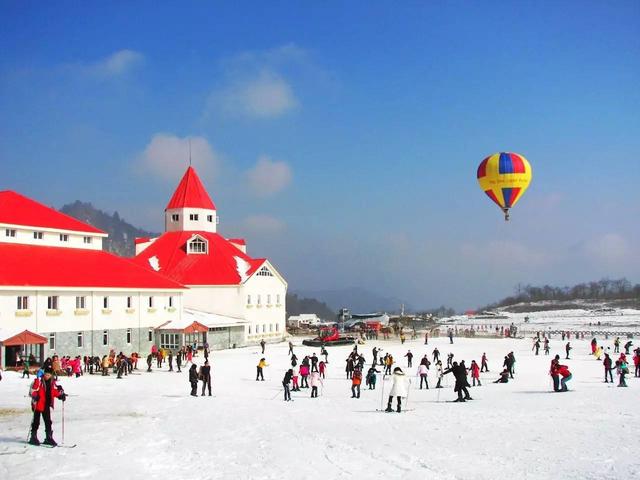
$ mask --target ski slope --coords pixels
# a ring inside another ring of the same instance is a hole
[[[457,360],[478,361],[486,351],[491,372],[482,374],[483,386],[469,389],[474,400],[463,404],[448,402],[454,399],[453,378],[448,378],[448,389],[418,390],[415,376],[406,406],[413,410],[401,414],[375,412],[381,405],[381,383],[374,392],[363,387],[361,399],[353,399],[343,370],[350,347],[329,348],[328,376],[318,399],[311,399],[309,390],[291,393],[295,402],[282,402],[280,382],[289,363],[286,344],[267,345],[265,382],[255,382],[255,367],[261,356],[257,347],[212,353],[213,397],[190,397],[186,369],[181,374],[155,370],[151,373],[140,371],[121,380],[95,375],[59,380],[71,397],[65,403],[65,442],[79,445],[72,449],[48,449],[24,446],[30,422],[29,399],[25,397],[30,382],[14,373],[5,373],[0,384],[0,478],[27,478],[47,472],[47,478],[205,479],[379,479],[615,479],[640,477],[638,448],[640,380],[629,376],[626,390],[603,383],[602,365],[588,354],[590,341],[573,341],[573,359],[566,361],[573,373],[569,393],[553,393],[547,373],[550,357],[532,355],[530,339],[456,339],[452,346],[446,338],[434,338],[425,347],[421,340],[369,342],[360,348],[369,363],[374,344],[391,353],[405,372],[414,375],[422,355],[437,346],[444,358],[451,351]],[[507,384],[495,384],[504,355],[513,350],[517,359],[515,380]],[[62,442],[60,402],[54,414],[54,437]],[[295,351],[299,358],[320,350],[296,345]],[[404,355],[409,348],[414,354],[414,368],[407,370]],[[563,343],[555,337],[551,343],[553,354],[563,352]],[[432,365],[430,387],[435,384]]]

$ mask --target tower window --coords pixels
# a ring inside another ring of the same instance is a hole
[[[211,223],[213,222],[213,215],[207,215],[207,221]]]
[[[178,222],[179,220],[179,214],[172,214],[171,219],[174,222]]]
[[[265,276],[272,277],[274,276],[270,270],[265,266],[260,269],[256,275],[261,276]]]
[[[190,220],[193,221],[198,221],[199,219],[199,215],[197,214],[190,214]]]
[[[59,237],[60,241],[63,242],[67,242],[69,241],[69,237],[68,234],[60,234]]]
[[[14,229],[6,229],[5,232],[7,237],[16,237],[16,230]]]
[[[33,232],[34,239],[38,240],[42,240],[43,238],[43,232],[41,232],[35,231],[37,232]]]

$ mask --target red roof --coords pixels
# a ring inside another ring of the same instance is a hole
[[[194,168],[190,166],[185,173],[165,210],[189,207],[215,210],[216,208],[198,176]]]
[[[46,338],[42,336],[29,331],[28,329],[23,331],[5,339],[0,339],[0,342],[5,346],[18,346],[22,345],[43,344],[47,342]]]
[[[114,255],[101,250],[78,249],[74,248],[38,246],[20,244],[0,243],[0,286],[67,287],[81,287],[143,289],[184,289],[184,286],[148,269],[142,268],[131,260]]]
[[[95,233],[104,234],[105,232],[58,211],[17,193],[13,191],[7,190],[5,191],[0,191],[0,223],[74,231],[86,233]]]
[[[183,285],[240,285],[244,280],[238,272],[238,263],[246,262],[247,269],[245,273],[246,277],[250,276],[263,265],[266,259],[252,259],[223,237],[216,233],[197,231],[179,231],[165,233],[133,259],[138,264],[151,269],[150,258],[156,257],[159,268],[158,272]],[[197,253],[187,254],[187,243],[195,234],[208,242],[208,248],[207,253]]]
[[[246,245],[246,241],[244,239],[240,238],[231,238],[233,239],[228,239],[228,241],[237,245]]]

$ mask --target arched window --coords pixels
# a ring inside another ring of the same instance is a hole
[[[196,237],[188,243],[188,249],[189,253],[207,253],[207,242],[200,237]]]

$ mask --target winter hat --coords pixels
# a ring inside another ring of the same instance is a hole
[[[53,370],[51,366],[50,365],[46,365],[44,368],[44,374],[52,374],[53,372]]]
[[[395,373],[403,373],[400,367],[395,367],[393,371]]]

